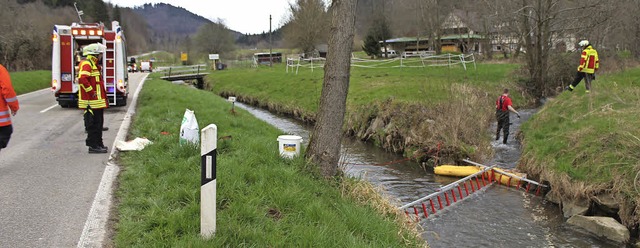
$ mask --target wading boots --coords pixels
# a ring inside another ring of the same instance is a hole
[[[108,151],[107,147],[101,146],[90,146],[88,149],[88,153],[92,154],[95,153],[107,153]]]

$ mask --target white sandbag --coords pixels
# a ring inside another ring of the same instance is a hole
[[[118,141],[116,144],[116,148],[120,151],[139,151],[143,150],[146,146],[153,143],[149,140],[145,138],[140,138],[138,137],[133,140],[127,141]]]
[[[186,109],[182,122],[180,130],[180,138],[179,142],[181,145],[189,142],[194,144],[198,144],[200,135],[199,132],[199,128],[195,114],[193,110]]]

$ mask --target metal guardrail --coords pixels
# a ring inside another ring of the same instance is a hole
[[[202,64],[198,65],[182,66],[177,66],[165,68],[161,69],[169,71],[165,71],[165,75],[159,78],[165,80],[170,81],[197,80],[196,87],[199,89],[204,89],[205,84],[204,77],[210,73],[206,72],[202,72],[206,70],[206,65]]]
[[[197,64],[199,65],[179,66],[163,67],[159,67],[155,70],[159,71],[165,71],[165,77],[169,77],[178,75],[191,74],[199,75],[205,73],[200,73],[206,69],[206,65],[204,64]]]

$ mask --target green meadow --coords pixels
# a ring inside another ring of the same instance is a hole
[[[18,95],[23,94],[42,89],[47,88],[51,86],[51,71],[45,70],[40,70],[38,71],[10,72],[10,75],[14,89]]]
[[[140,94],[137,112],[128,137],[146,137],[155,143],[141,151],[121,153],[120,163],[123,169],[119,176],[114,245],[118,247],[422,247],[426,244],[411,231],[401,226],[407,225],[370,185],[344,178],[324,180],[314,167],[301,158],[289,160],[279,157],[276,139],[282,132],[241,109],[235,108],[235,114],[231,112],[231,104],[213,93],[154,79],[146,82]],[[217,233],[209,240],[204,240],[199,236],[200,148],[194,145],[179,146],[179,129],[185,109],[194,110],[201,129],[212,123],[217,125],[219,138],[217,152]]]
[[[399,68],[374,68],[352,67],[349,92],[347,101],[348,107],[352,109],[361,106],[367,106],[374,102],[381,102],[391,99],[400,102],[433,105],[445,102],[451,97],[451,84],[464,84],[470,87],[481,89],[488,94],[499,96],[503,87],[515,87],[514,83],[509,80],[511,73],[520,66],[516,64],[479,64],[475,70],[472,64],[466,64],[469,68],[465,71],[461,65],[455,65],[451,67]],[[259,102],[279,105],[286,109],[302,111],[305,116],[313,116],[317,112],[324,74],[323,68],[291,67],[287,68],[284,64],[277,64],[273,67],[261,66],[254,68],[231,68],[227,70],[217,71],[209,75],[208,79],[212,89],[216,94],[227,93],[249,97]],[[513,94],[514,104],[518,106],[524,104],[524,98],[519,94]],[[398,62],[385,66],[398,66]],[[491,109],[492,103],[487,103]]]

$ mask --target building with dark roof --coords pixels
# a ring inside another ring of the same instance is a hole
[[[466,53],[479,53],[483,52],[482,41],[488,38],[476,27],[472,27],[473,24],[467,24],[477,22],[468,21],[474,16],[468,12],[458,10],[454,10],[445,20],[441,26],[442,35],[439,38],[440,50],[443,52]],[[391,39],[385,41],[392,49],[402,53],[425,53],[435,53],[434,49],[435,42],[430,41],[438,37],[424,37],[400,37]]]

